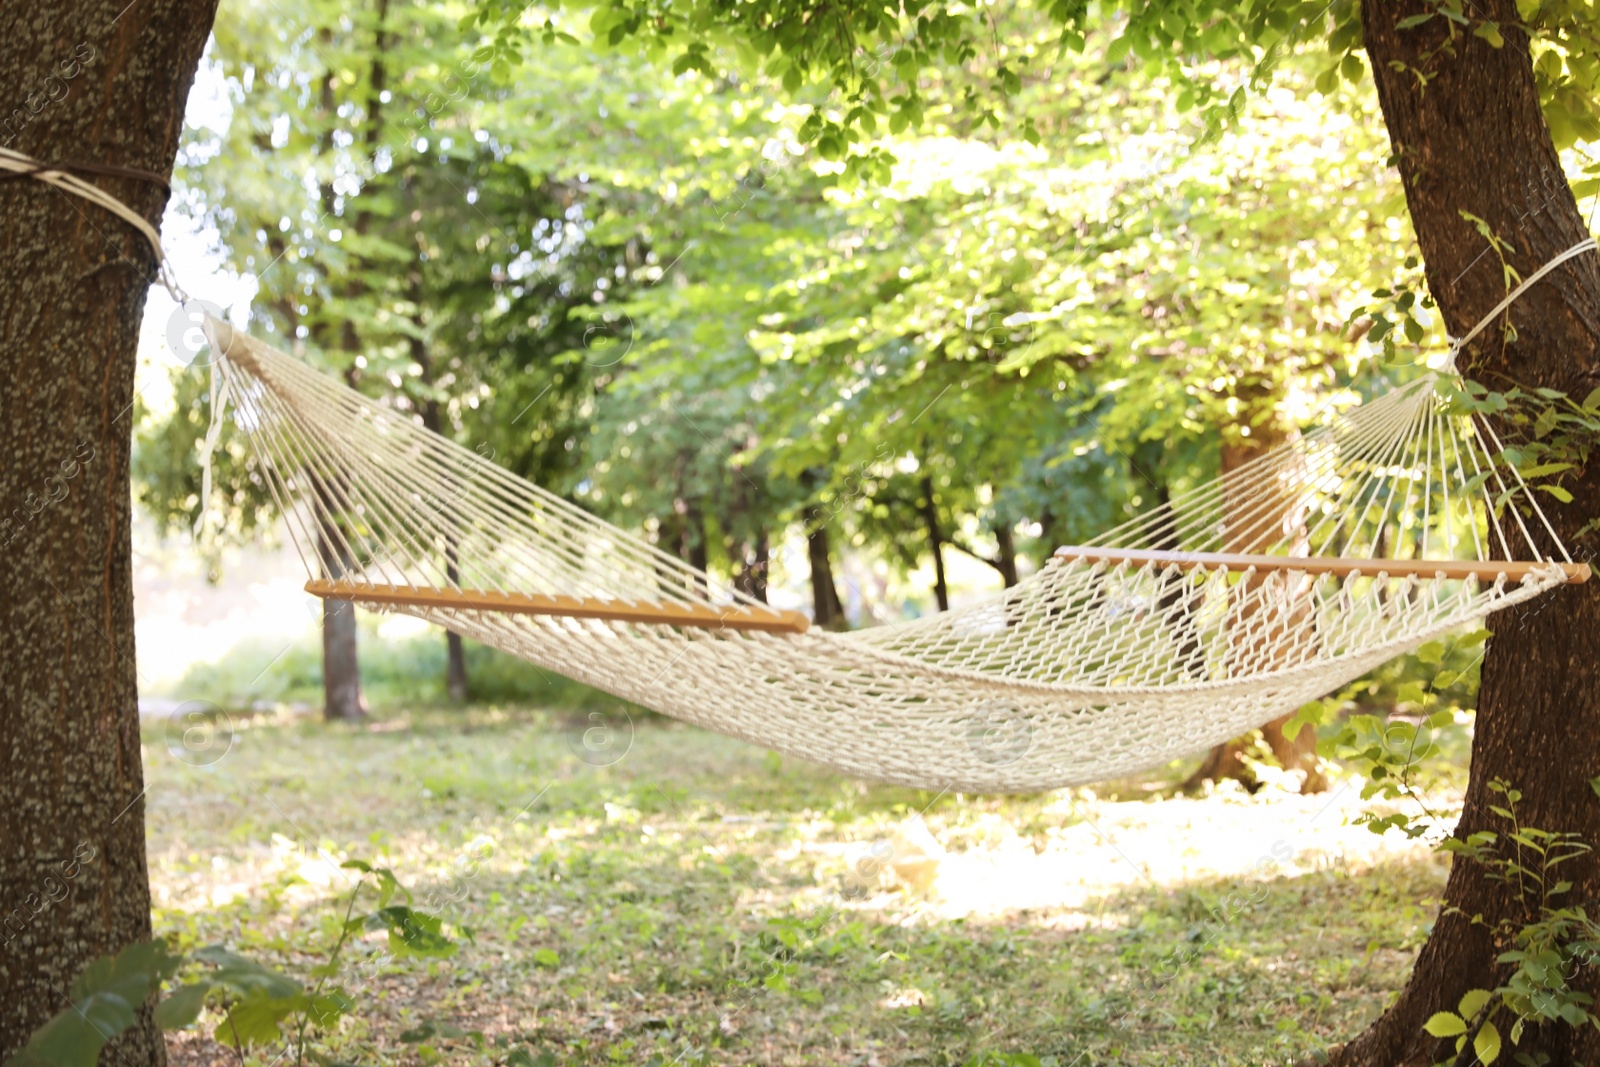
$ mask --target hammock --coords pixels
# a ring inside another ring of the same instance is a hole
[[[309,572],[308,592],[417,617],[667,715],[859,776],[926,788],[988,793],[1044,790],[1137,772],[1225,740],[1299,707],[1431,638],[1589,574],[1571,560],[1517,470],[1495,460],[1502,448],[1487,423],[1452,411],[1439,374],[1427,374],[1083,546],[1063,548],[1036,574],[987,602],[903,623],[842,634],[811,629],[804,615],[759,602],[357,392],[213,318],[204,327],[216,358],[214,421],[230,398]]]
[[[1453,412],[1439,385],[1453,379],[1454,354],[1560,263],[1597,247],[1591,237],[1543,264],[1454,346],[1443,375],[1428,374],[1083,546],[1062,548],[1039,573],[986,603],[905,623],[845,634],[811,632],[805,617],[754,600],[310,368],[208,315],[203,327],[215,357],[210,427],[203,445],[202,521],[210,493],[210,462],[230,394],[309,573],[308,592],[419,617],[621,697],[712,729],[857,775],[920,787],[978,792],[1032,791],[1101,780],[1161,764],[1269,721],[1456,627],[1590,575],[1573,562],[1488,424]],[[0,147],[0,174],[28,176],[124,218],[149,241],[173,299],[186,303],[152,225],[121,201],[69,172],[75,169],[165,181],[150,172],[85,164],[49,164]]]

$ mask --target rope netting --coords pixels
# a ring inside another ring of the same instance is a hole
[[[1491,426],[1454,408],[1439,376],[1428,373],[1077,549],[1068,549],[1005,594],[970,607],[852,633],[798,632],[792,618],[426,429],[411,414],[387,407],[214,319],[207,326],[221,379],[318,591],[425,619],[618,696],[700,725],[860,775],[918,786],[992,792],[1052,788],[1130,773],[1229,738],[1326,693],[1420,643],[1579,576],[1525,481],[1503,462]],[[1483,560],[1462,578],[1436,570],[1433,559]],[[1326,574],[1280,561],[1296,557],[1329,564]]]

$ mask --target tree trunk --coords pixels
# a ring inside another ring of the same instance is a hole
[[[837,629],[844,624],[845,618],[842,603],[838,595],[831,567],[831,547],[826,518],[821,508],[812,508],[807,517],[807,547],[813,605],[813,622],[821,628]]]
[[[461,635],[451,630],[445,632],[447,649],[446,692],[450,701],[455,704],[464,704],[470,696],[470,688],[464,653],[464,645]],[[453,583],[459,583],[459,574],[452,562],[447,568],[447,575]]]
[[[1060,521],[1053,506],[1046,506],[1040,516],[1040,534],[1036,547],[1040,554],[1038,562],[1040,567],[1047,566],[1057,548],[1064,547],[1061,543]]]
[[[740,592],[763,603],[767,601],[768,572],[770,567],[770,545],[768,529],[764,523],[755,523],[753,536],[750,532],[751,526],[752,494],[760,501],[767,495],[756,487],[745,468],[736,467],[732,478],[729,511],[724,529],[741,531],[742,535],[734,541],[731,552],[734,587]],[[747,441],[747,447],[754,449],[760,443],[753,434]]]
[[[920,482],[922,495],[919,507],[927,535],[935,570],[935,593],[938,609],[942,612],[949,610],[949,594],[942,552],[943,542],[934,495],[934,487],[930,476],[924,475]]]
[[[1436,18],[1414,30],[1396,30],[1396,20],[1436,9],[1420,0],[1367,11],[1366,44],[1432,291],[1452,335],[1463,335],[1506,294],[1499,263],[1461,212],[1470,212],[1515,246],[1507,259],[1523,277],[1588,234],[1570,190],[1550,198],[1546,182],[1563,174],[1538,102],[1526,38],[1512,0],[1486,0],[1467,9],[1473,17],[1497,20],[1506,40],[1503,49],[1458,32],[1455,57],[1425,58],[1444,38],[1445,19]],[[1494,632],[1483,664],[1470,779],[1457,837],[1481,830],[1506,831],[1488,805],[1499,802],[1487,784],[1499,777],[1523,792],[1518,813],[1529,827],[1579,833],[1590,845],[1600,843],[1600,806],[1587,782],[1600,770],[1600,584],[1558,590],[1540,610],[1500,613],[1487,622]],[[1454,1009],[1465,990],[1494,987],[1504,974],[1490,929],[1519,910],[1507,886],[1487,879],[1482,865],[1459,857],[1452,866],[1442,910],[1405,989],[1382,1017],[1334,1058],[1341,1065],[1388,1065],[1436,1060],[1452,1049],[1422,1034],[1430,1013]],[[1464,372],[1488,383],[1557,388],[1581,400],[1600,383],[1600,264],[1592,252],[1567,263],[1517,301],[1509,313],[1517,339],[1504,344],[1498,327],[1487,329],[1460,359]],[[1516,1052],[1546,1054],[1552,1063],[1600,1062],[1600,1032],[1557,1024],[1529,1028]],[[1574,486],[1574,504],[1546,509],[1558,532],[1575,554],[1592,555],[1593,542],[1575,543],[1576,532],[1600,511],[1600,464],[1592,464]],[[1588,905],[1600,894],[1600,866],[1592,854],[1561,868],[1575,886],[1561,901]],[[1595,994],[1595,971],[1584,967],[1573,984]],[[1433,74],[1423,93],[1412,69]]]
[[[1286,439],[1281,430],[1269,421],[1253,429],[1253,436],[1225,443],[1221,451],[1221,471],[1224,483],[1224,512],[1230,519],[1224,551],[1244,551],[1257,539],[1275,540],[1278,531],[1270,528],[1283,522],[1283,513],[1265,508],[1262,518],[1247,528],[1237,528],[1231,517],[1250,510],[1247,503],[1234,500],[1229,488],[1230,476],[1262,453],[1284,443]],[[1325,791],[1329,783],[1317,766],[1315,730],[1301,729],[1291,741],[1283,731],[1292,713],[1269,721],[1260,728],[1263,737],[1274,757],[1284,769],[1304,771],[1300,792],[1309,794]],[[1214,747],[1182,786],[1185,790],[1197,788],[1205,781],[1220,781],[1229,777],[1256,789],[1257,782],[1242,757],[1249,738],[1236,738]],[[1182,641],[1193,641],[1192,624],[1185,617]],[[1308,612],[1301,612],[1300,621],[1307,626],[1315,625]],[[1159,493],[1163,503],[1167,501],[1168,489],[1163,485]],[[1176,547],[1176,530],[1171,535],[1171,547]]]
[[[420,332],[423,328],[422,321],[413,321],[417,332],[409,338],[411,356],[419,369],[418,382],[427,391],[418,407],[424,428],[435,434],[442,434],[442,419],[437,398],[433,391],[435,377],[431,354]],[[456,704],[465,703],[469,695],[469,687],[462,636],[446,628],[445,633],[447,649],[446,690],[449,700]],[[458,586],[460,578],[456,545],[452,536],[446,543],[446,579]],[[411,287],[412,302],[419,306],[422,296],[420,274],[413,273]]]
[[[1002,576],[1004,587],[1009,589],[1017,585],[1019,580],[1013,531],[1010,523],[1001,520],[994,529],[997,545],[996,565]]]
[[[708,571],[709,557],[706,523],[704,512],[698,499],[685,502],[684,509],[683,537],[680,548],[680,559],[701,573]]]
[[[323,603],[323,667],[326,721],[349,721],[364,718],[367,709],[360,682],[358,627],[353,603],[328,597]],[[386,46],[385,22],[389,0],[377,0],[377,23],[364,135],[369,164],[375,156],[382,128],[381,94],[386,78],[385,58]],[[321,533],[318,548],[325,576],[333,580],[343,576],[355,563],[344,549],[344,541],[325,528]],[[353,358],[362,351],[354,316],[345,314],[336,345],[351,358],[345,373],[346,384],[355,389],[360,376]],[[352,305],[367,292],[360,255],[353,255],[342,294],[347,305]],[[337,110],[336,75],[330,71],[323,80],[321,101],[326,121]],[[356,234],[365,237],[370,227],[371,213],[358,199],[352,227]],[[332,213],[335,197],[332,183],[325,183],[321,190],[326,211]],[[333,149],[332,125],[324,134],[324,152]],[[323,521],[337,522],[336,516]]]
[[[328,722],[360,720],[367,710],[361,686],[358,652],[358,626],[354,602],[336,597],[323,598],[322,638],[323,642],[324,718]],[[329,527],[337,519],[325,516],[318,538],[318,551],[324,577],[330,580],[339,580],[350,570],[352,564],[341,540]]]
[[[134,643],[129,468],[136,343],[155,260],[144,238],[112,214],[28,178],[0,182],[0,289],[6,294],[0,319],[5,387],[0,392],[0,508],[0,664],[6,725],[0,750],[0,908],[5,914],[0,973],[0,1060],[15,1052],[33,1030],[70,1004],[64,994],[90,961],[151,935]],[[215,0],[147,0],[125,11],[126,0],[64,0],[51,4],[17,3],[0,7],[0,70],[7,71],[8,95],[35,102],[9,146],[42,159],[116,165],[169,174],[180,139],[185,99],[214,15]],[[136,1067],[165,1063],[164,1047],[147,1010],[136,1027],[117,1038],[105,1061]],[[157,223],[168,195],[159,183],[142,178],[83,175]]]

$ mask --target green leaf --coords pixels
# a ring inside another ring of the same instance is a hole
[[[427,1020],[417,1026],[403,1031],[399,1035],[399,1039],[402,1043],[413,1044],[421,1042],[435,1036],[437,1032],[433,1024]]]
[[[1437,641],[1430,641],[1417,648],[1416,655],[1419,661],[1426,664],[1437,665],[1443,662],[1443,645]]]
[[[1597,796],[1600,796],[1600,776],[1595,777],[1590,779],[1588,783]]]
[[[1536,465],[1519,471],[1525,478],[1536,478],[1573,469],[1576,464],[1563,462],[1555,462]]]
[[[389,948],[398,955],[414,955],[438,958],[450,957],[459,947],[443,933],[443,923],[439,917],[422,913],[402,904],[378,909],[363,921],[368,930],[387,930],[389,935]]]
[[[1464,1020],[1452,1012],[1440,1011],[1431,1016],[1424,1025],[1424,1030],[1433,1037],[1443,1038],[1465,1034],[1467,1030],[1467,1026]]]
[[[1478,1032],[1473,1042],[1474,1051],[1481,1063],[1487,1067],[1495,1062],[1499,1057],[1502,1044],[1500,1034],[1492,1022],[1485,1022]]]
[[[198,1016],[212,987],[212,981],[205,979],[181,986],[159,1002],[155,1010],[155,1021],[157,1026],[164,1030],[180,1029],[194,1022]]]
[[[507,1058],[505,1067],[556,1067],[557,1061],[553,1053],[548,1050],[541,1052],[535,1059],[526,1048],[518,1047]]]
[[[1406,681],[1396,688],[1396,699],[1402,703],[1425,704],[1428,699],[1427,693],[1420,682],[1414,681]]]
[[[1493,995],[1489,990],[1481,989],[1474,989],[1468,991],[1461,999],[1458,1008],[1461,1017],[1468,1020],[1475,1018],[1483,1007]]]
[[[1292,742],[1299,734],[1302,728],[1309,726],[1315,730],[1324,720],[1326,710],[1321,701],[1314,701],[1301,707],[1282,728],[1285,738]]]
[[[283,1020],[308,1006],[304,996],[273,998],[257,992],[241,998],[232,1005],[213,1033],[214,1040],[230,1047],[237,1045],[248,1047],[275,1044],[282,1036],[280,1024]]]
[[[193,955],[196,960],[217,965],[217,970],[210,976],[214,985],[223,986],[243,996],[259,995],[279,999],[292,997],[302,992],[303,988],[299,982],[246,957],[237,954],[217,944],[197,950]]]
[[[550,969],[556,969],[560,962],[558,953],[551,949],[542,947],[533,951],[532,958],[536,965]]]
[[[134,1024],[137,1017],[136,1008],[113,994],[98,994],[95,1005],[78,1005],[65,1009],[32,1034],[26,1046],[7,1062],[7,1067],[28,1067],[48,1065],[55,1067],[96,1067],[100,1051],[108,1040]]]
[[[1396,28],[1403,30],[1413,28],[1429,21],[1434,17],[1434,13],[1426,13],[1428,14],[1413,15],[1400,20],[1396,24]]]
[[[1496,23],[1492,21],[1484,21],[1473,30],[1473,35],[1485,39],[1492,47],[1499,49],[1504,45],[1504,39]]]
[[[1569,503],[1573,500],[1573,496],[1570,491],[1558,485],[1540,484],[1537,488],[1550,494],[1562,503]]]
[[[104,1044],[135,1024],[138,1011],[162,980],[175,974],[183,958],[170,952],[164,939],[130,944],[113,957],[101,957],[93,961],[72,984],[73,1003],[34,1032],[27,1044],[7,1064],[50,1064],[65,1067],[94,1067]]]

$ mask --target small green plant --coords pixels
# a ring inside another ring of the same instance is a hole
[[[1410,655],[1378,669],[1329,698],[1304,705],[1284,727],[1285,736],[1293,740],[1302,729],[1337,724],[1318,741],[1319,756],[1341,762],[1363,776],[1362,799],[1409,802],[1417,808],[1416,813],[1363,811],[1355,821],[1378,834],[1394,829],[1413,839],[1424,836],[1440,822],[1425,796],[1430,779],[1438,776],[1440,757],[1464,742],[1455,718],[1473,696],[1489,630],[1480,629],[1424,644]]]
[[[1575,833],[1544,830],[1523,825],[1516,811],[1522,794],[1501,779],[1491,781],[1488,788],[1502,797],[1505,803],[1491,806],[1491,811],[1510,825],[1504,834],[1486,830],[1444,842],[1440,848],[1484,865],[1487,877],[1513,889],[1523,914],[1503,919],[1492,926],[1496,942],[1512,946],[1497,957],[1499,963],[1514,966],[1504,983],[1492,989],[1469,989],[1454,1010],[1437,1012],[1425,1024],[1426,1033],[1442,1039],[1455,1038],[1458,1056],[1470,1043],[1474,1056],[1484,1065],[1494,1064],[1503,1052],[1502,1023],[1509,1019],[1507,1036],[1513,1046],[1519,1045],[1527,1026],[1560,1021],[1573,1026],[1600,1025],[1591,996],[1573,988],[1569,981],[1581,965],[1600,959],[1600,924],[1590,918],[1582,907],[1560,907],[1560,899],[1572,889],[1572,883],[1560,877],[1559,867],[1593,850]],[[1518,1063],[1537,1063],[1529,1054],[1516,1053]],[[1488,925],[1481,916],[1472,916],[1473,923]]]
[[[344,904],[338,937],[323,962],[310,970],[307,983],[218,945],[198,949],[186,957],[175,953],[163,938],[129,945],[115,956],[96,959],[72,985],[72,1004],[34,1032],[26,1046],[5,1062],[7,1067],[95,1067],[103,1045],[136,1024],[139,1010],[160,987],[188,969],[188,979],[169,991],[155,1007],[155,1023],[164,1031],[191,1026],[208,1005],[222,1014],[213,1035],[219,1043],[233,1047],[243,1064],[245,1049],[286,1042],[296,1067],[310,1060],[326,1067],[337,1067],[336,1061],[313,1045],[356,1007],[356,998],[337,982],[351,935],[361,931],[387,931],[389,957],[448,957],[459,946],[445,934],[442,919],[410,908],[411,897],[389,870],[352,859],[341,866],[359,874]],[[375,904],[371,912],[357,915],[357,905],[365,896]]]
[[[1439,387],[1451,413],[1496,419],[1507,441],[1501,453],[1494,458],[1495,465],[1508,464],[1535,489],[1564,504],[1573,501],[1572,492],[1561,483],[1563,477],[1583,471],[1600,436],[1600,387],[1592,391],[1580,402],[1559,390],[1544,388],[1526,390],[1517,385],[1500,392],[1470,380],[1458,386],[1441,380]],[[1486,484],[1490,474],[1485,471],[1467,482],[1462,492],[1473,493]],[[1507,488],[1495,502],[1496,513],[1503,512],[1515,487]],[[1574,538],[1600,527],[1600,520],[1586,525]]]

